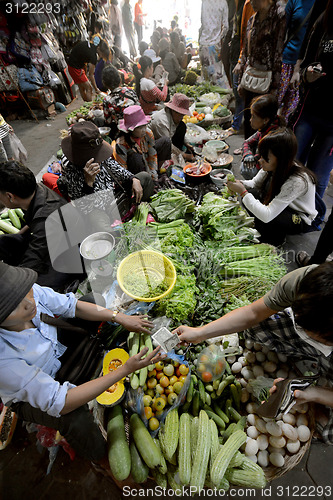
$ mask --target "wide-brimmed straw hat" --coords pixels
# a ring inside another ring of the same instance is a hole
[[[78,166],[84,166],[90,158],[94,158],[95,162],[99,163],[111,157],[113,153],[111,145],[102,139],[102,137],[97,126],[91,122],[84,121],[73,125],[70,130],[70,135],[62,140],[61,145],[63,152],[70,162]]]
[[[4,263],[5,262],[0,262],[0,280],[1,284],[0,291],[0,324],[12,313],[27,294],[37,279],[38,276],[36,272],[30,269],[22,267],[14,267]]]
[[[157,56],[156,57],[156,53],[154,49],[149,48],[144,51],[143,55],[149,57],[152,61],[153,63],[157,62],[161,60],[161,57]]]
[[[145,114],[141,106],[139,105],[134,105],[132,106],[128,106],[123,112],[123,119],[119,120],[118,125],[119,130],[126,132],[131,131],[140,126],[147,125],[151,118]]]
[[[190,103],[191,103],[189,98],[185,95],[181,93],[175,93],[172,98],[169,102],[165,103],[165,106],[181,114],[186,115],[191,115],[191,112],[189,111]]]

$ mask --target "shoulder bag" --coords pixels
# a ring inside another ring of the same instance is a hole
[[[268,70],[259,70],[248,64],[242,76],[240,84],[242,88],[250,92],[261,94],[267,93],[270,87],[272,80],[272,71]],[[250,56],[250,40],[255,18],[254,15],[251,28],[249,32],[248,39],[248,59]]]

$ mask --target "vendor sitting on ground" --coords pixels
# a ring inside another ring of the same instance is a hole
[[[159,42],[159,55],[161,58],[161,63],[168,74],[169,85],[174,85],[182,80],[180,79],[185,75],[185,71],[181,67],[176,56],[173,52],[170,52],[170,44],[168,40],[163,37]]]
[[[284,118],[277,115],[278,109],[278,102],[276,97],[270,94],[265,94],[254,98],[251,103],[251,115],[250,122],[251,126],[256,132],[243,142],[242,149],[234,151],[238,154],[242,154],[241,175],[247,180],[252,179],[258,172],[260,168],[259,162],[258,145],[261,139],[271,131],[275,130],[279,127],[284,126],[285,122]]]
[[[0,235],[0,259],[9,264],[23,266],[32,269],[38,273],[38,284],[60,290],[67,284],[74,280],[72,275],[56,272],[52,267],[48,251],[45,227],[45,222],[49,215],[67,203],[65,199],[47,187],[43,184],[37,184],[33,172],[23,165],[16,161],[9,161],[0,164],[0,202],[10,209],[21,208],[24,213],[25,226],[16,234]]]
[[[82,99],[85,101],[92,101],[93,90],[97,95],[100,91],[96,84],[94,73],[98,58],[108,59],[110,55],[110,50],[107,43],[98,36],[96,35],[92,42],[86,41],[81,41],[76,44],[71,51],[68,62],[68,70],[74,81],[78,85]],[[85,69],[87,64],[89,64],[88,77],[85,70]]]
[[[119,193],[127,191],[129,199],[133,193],[136,203],[148,200],[153,193],[154,186],[150,175],[145,172],[139,172],[135,175],[117,163],[112,156],[113,150],[110,144],[103,140],[97,127],[92,122],[81,122],[73,125],[70,130],[70,135],[62,140],[61,146],[64,154],[62,158],[62,175],[58,180],[58,187],[63,196],[73,200],[95,193],[100,193],[99,200],[100,210],[107,210],[110,197],[103,195],[112,190],[116,198]]]
[[[171,152],[177,155],[182,155],[185,161],[193,161],[193,155],[190,146],[185,143],[186,125],[182,120],[183,120],[184,115],[190,115],[189,106],[190,108],[190,100],[185,94],[177,93],[173,95],[172,100],[165,104],[165,108],[153,114],[149,127],[154,134],[155,140],[164,137],[170,138],[170,142]]]
[[[140,103],[145,114],[150,114],[157,109],[157,104],[166,101],[168,90],[167,82],[165,82],[162,89],[159,89],[157,85],[152,79],[154,71],[154,67],[152,59],[149,57],[144,55],[139,59],[139,64],[133,66],[133,71],[136,78],[135,90],[139,98]]]
[[[106,443],[86,403],[94,399],[114,384],[131,373],[159,360],[158,348],[142,360],[148,349],[143,349],[115,371],[93,380],[88,379],[80,385],[74,385],[75,379],[61,378],[66,365],[77,346],[71,342],[73,335],[76,339],[84,333],[75,333],[75,323],[79,320],[70,320],[73,331],[51,325],[59,314],[62,318],[81,318],[84,327],[95,331],[100,323],[104,321],[117,322],[129,331],[149,333],[152,323],[143,315],[128,316],[116,311],[112,311],[94,303],[76,299],[73,293],[63,295],[35,284],[37,277],[36,271],[25,268],[16,268],[0,262],[0,276],[2,285],[0,291],[0,396],[4,404],[11,407],[22,420],[57,429],[79,455],[90,460],[98,461],[106,456]]]
[[[103,84],[108,91],[109,89],[108,95],[103,100],[103,104],[105,124],[111,128],[109,135],[114,140],[118,132],[118,121],[123,118],[123,112],[126,107],[139,104],[137,95],[134,90],[128,87],[121,85],[121,78],[117,69],[113,65],[109,65],[104,68],[102,75]]]
[[[255,218],[255,226],[261,235],[260,241],[278,246],[284,242],[286,235],[298,234],[309,231],[317,213],[315,202],[316,179],[314,173],[296,161],[297,145],[297,139],[293,132],[286,128],[280,128],[264,136],[259,143],[258,151],[260,156],[259,163],[261,168],[253,180],[229,182],[227,183],[229,190],[240,195],[246,208]],[[247,188],[258,190],[253,195],[248,192]]]
[[[141,175],[145,172],[149,173],[154,182],[158,180],[159,167],[163,164],[164,161],[170,159],[170,150],[169,139],[166,137],[162,137],[155,141],[153,133],[147,127],[151,117],[145,115],[140,105],[126,107],[123,114],[123,119],[119,121],[118,127],[121,132],[117,140],[112,143],[114,157],[117,161],[135,175]]]
[[[302,359],[308,360],[309,370],[320,374],[323,379],[320,387],[310,387],[303,391],[295,391],[295,396],[298,403],[311,402],[324,406],[318,408],[318,413],[316,418],[318,429],[326,443],[333,444],[333,316],[332,312],[333,294],[333,263],[325,263],[318,266],[314,265],[295,270],[285,276],[263,297],[251,304],[232,311],[219,319],[198,328],[194,328],[187,326],[180,326],[174,331],[179,335],[182,342],[191,343],[198,343],[219,336],[244,331],[245,338],[250,338],[274,351],[285,354],[290,360],[296,361]]]

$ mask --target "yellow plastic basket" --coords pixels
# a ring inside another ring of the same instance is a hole
[[[175,284],[177,275],[174,265],[166,256],[159,252],[147,250],[143,250],[132,253],[122,260],[117,271],[117,276],[118,284],[125,293],[134,299],[139,301],[150,302],[158,300],[169,294],[172,290]],[[152,297],[139,296],[134,294],[126,288],[125,281],[129,278],[137,277],[139,282],[147,284],[147,291],[152,288],[152,284],[156,287],[165,280],[168,287],[162,294]]]

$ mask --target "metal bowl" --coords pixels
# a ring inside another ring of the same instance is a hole
[[[110,234],[106,232],[98,232],[88,236],[88,237],[83,240],[80,246],[80,253],[83,258],[90,261],[100,260],[108,256],[113,249],[115,245],[115,241],[114,237]]]
[[[226,177],[223,179],[215,177],[216,174],[221,173],[225,174],[227,176],[227,174],[232,174],[231,170],[230,170],[223,168],[216,168],[210,172],[210,178],[213,183],[218,187],[224,187],[222,186],[226,185],[227,179],[227,177]]]
[[[103,136],[107,136],[110,132],[111,128],[109,127],[99,127],[99,131],[102,137]]]

